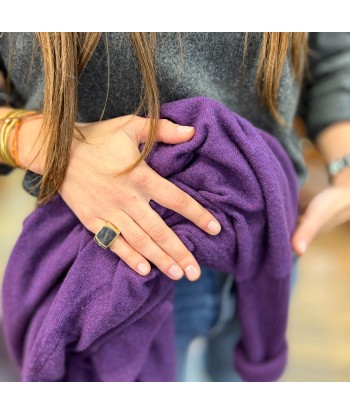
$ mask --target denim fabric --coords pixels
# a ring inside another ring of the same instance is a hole
[[[207,267],[201,266],[202,273],[200,279],[195,282],[191,282],[184,278],[177,282],[175,288],[175,311],[174,315],[176,335],[177,381],[200,380],[230,382],[241,381],[233,365],[233,348],[239,337],[240,331],[239,325],[235,315],[235,288],[232,276]],[[195,352],[196,358],[200,360],[197,365],[192,365],[188,358],[190,347],[196,339],[200,339],[202,347],[197,347]],[[295,256],[291,279],[291,293],[294,288],[297,276],[297,257]]]

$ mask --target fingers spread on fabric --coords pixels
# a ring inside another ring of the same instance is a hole
[[[140,263],[144,263],[150,271],[148,260],[154,264],[159,270],[172,279],[178,280],[183,277],[184,273],[182,269],[176,261],[151,239],[149,235],[130,217],[124,211],[119,211],[117,215],[110,221],[113,223],[119,228],[125,242],[118,243],[119,236],[114,240],[110,247],[113,252],[115,253],[128,264],[132,264],[131,266],[135,271],[140,273],[138,268]],[[142,264],[140,269],[146,269]],[[151,210],[150,206],[147,208]]]
[[[144,231],[149,235],[152,240],[176,261],[185,272],[188,279],[192,281],[197,280],[200,276],[200,267],[191,252],[186,247],[172,229],[170,229],[160,216],[145,202],[145,205],[143,209],[132,207],[131,206],[128,212]]]

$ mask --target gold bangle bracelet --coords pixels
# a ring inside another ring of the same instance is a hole
[[[10,111],[1,117],[0,116],[0,120],[3,121],[0,132],[0,161],[4,162],[9,165],[13,167],[17,167],[17,163],[12,156],[8,145],[10,136],[13,128],[20,120],[20,115],[24,115],[29,110],[21,109],[19,110],[15,109]]]
[[[16,109],[10,111],[6,114],[0,118],[0,122],[2,119],[3,121],[0,131],[0,162],[4,162],[9,165],[13,167],[20,167],[12,155],[9,148],[9,144],[11,133],[16,124],[20,122],[22,119],[27,118],[25,115],[29,116],[33,115],[37,113],[36,111],[27,110],[23,109],[17,110]]]
[[[26,168],[19,160],[18,148],[19,134],[21,127],[26,120],[31,119],[36,119],[39,117],[41,117],[41,113],[37,111],[27,111],[24,115],[23,114],[15,125],[14,129],[14,133],[12,139],[11,145],[9,149],[9,152],[11,156],[12,160],[14,160],[17,167],[23,170],[26,170]]]
[[[28,111],[29,110],[21,109],[14,109],[3,115],[0,119],[1,120],[8,118],[15,118],[13,117],[19,115]]]
[[[15,167],[15,162],[12,158],[10,152],[9,153],[8,143],[10,136],[11,133],[14,126],[18,121],[17,119],[7,118],[6,118],[2,127],[1,132],[2,149],[3,155],[8,164],[9,164],[13,167]]]
[[[6,163],[12,166],[13,167],[15,167],[15,164],[10,155],[8,149],[8,139],[11,132],[11,125],[13,124],[13,120],[6,119],[1,129],[1,147],[2,159],[4,159]]]
[[[12,165],[11,160],[10,161],[6,150],[6,144],[5,137],[7,125],[6,120],[6,118],[2,125],[0,133],[0,149],[1,159],[7,164],[8,164]]]
[[[8,125],[6,129],[5,136],[5,142],[6,146],[5,147],[8,158],[12,161],[15,162],[11,154],[9,146],[10,139],[15,126],[19,121],[18,119],[13,119]]]
[[[11,120],[11,116],[15,115],[15,116],[19,115],[25,111],[26,110],[16,110],[16,109],[10,111],[2,116],[0,120],[3,120],[2,126],[0,132],[0,155],[1,159],[10,164],[13,165],[12,159],[10,155],[7,150],[8,150],[8,144],[6,139],[6,132],[8,128],[8,124]]]

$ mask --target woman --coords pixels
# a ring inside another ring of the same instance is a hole
[[[298,141],[293,130],[293,121],[299,102],[312,139],[316,141],[327,162],[333,162],[350,154],[350,96],[349,92],[350,36],[346,34],[310,34],[308,43],[304,33],[189,33],[175,34],[109,33],[101,35],[94,33],[4,33],[1,39],[0,50],[3,72],[13,80],[7,94],[3,94],[0,116],[6,115],[13,106],[43,112],[39,117],[27,118],[18,131],[18,165],[42,176],[38,204],[46,203],[57,191],[87,229],[97,235],[107,221],[118,227],[122,234],[110,241],[109,248],[140,275],[147,275],[150,270],[150,261],[169,277],[180,281],[176,284],[175,313],[177,336],[178,377],[182,380],[185,357],[191,340],[200,334],[209,337],[207,367],[214,380],[235,380],[227,362],[231,357],[232,336],[237,328],[234,319],[234,288],[230,284],[232,279],[206,268],[201,270],[194,257],[148,204],[152,200],[183,215],[208,233],[215,235],[220,232],[220,225],[212,215],[182,191],[150,169],[144,159],[151,150],[155,140],[172,144],[191,139],[195,133],[191,126],[178,126],[166,120],[158,120],[158,103],[193,96],[204,95],[214,98],[279,139],[293,162],[301,185],[305,181],[306,171]],[[341,167],[328,188],[312,201],[293,237],[292,248],[300,256],[317,233],[348,220],[350,216],[350,169]],[[310,61],[311,77],[301,89],[306,57],[306,43],[313,51]],[[131,114],[148,111],[149,121]],[[26,188],[31,176],[27,171],[23,184]],[[146,143],[140,156],[139,143]],[[9,146],[14,136],[9,135]]]

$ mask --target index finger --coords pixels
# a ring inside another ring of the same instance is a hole
[[[217,235],[221,230],[221,225],[217,220],[208,210],[204,208],[193,198],[171,182],[165,179],[154,172],[157,176],[156,185],[156,189],[152,190],[149,196],[155,201],[161,205],[174,211],[175,211],[191,221],[206,232],[212,235]]]

